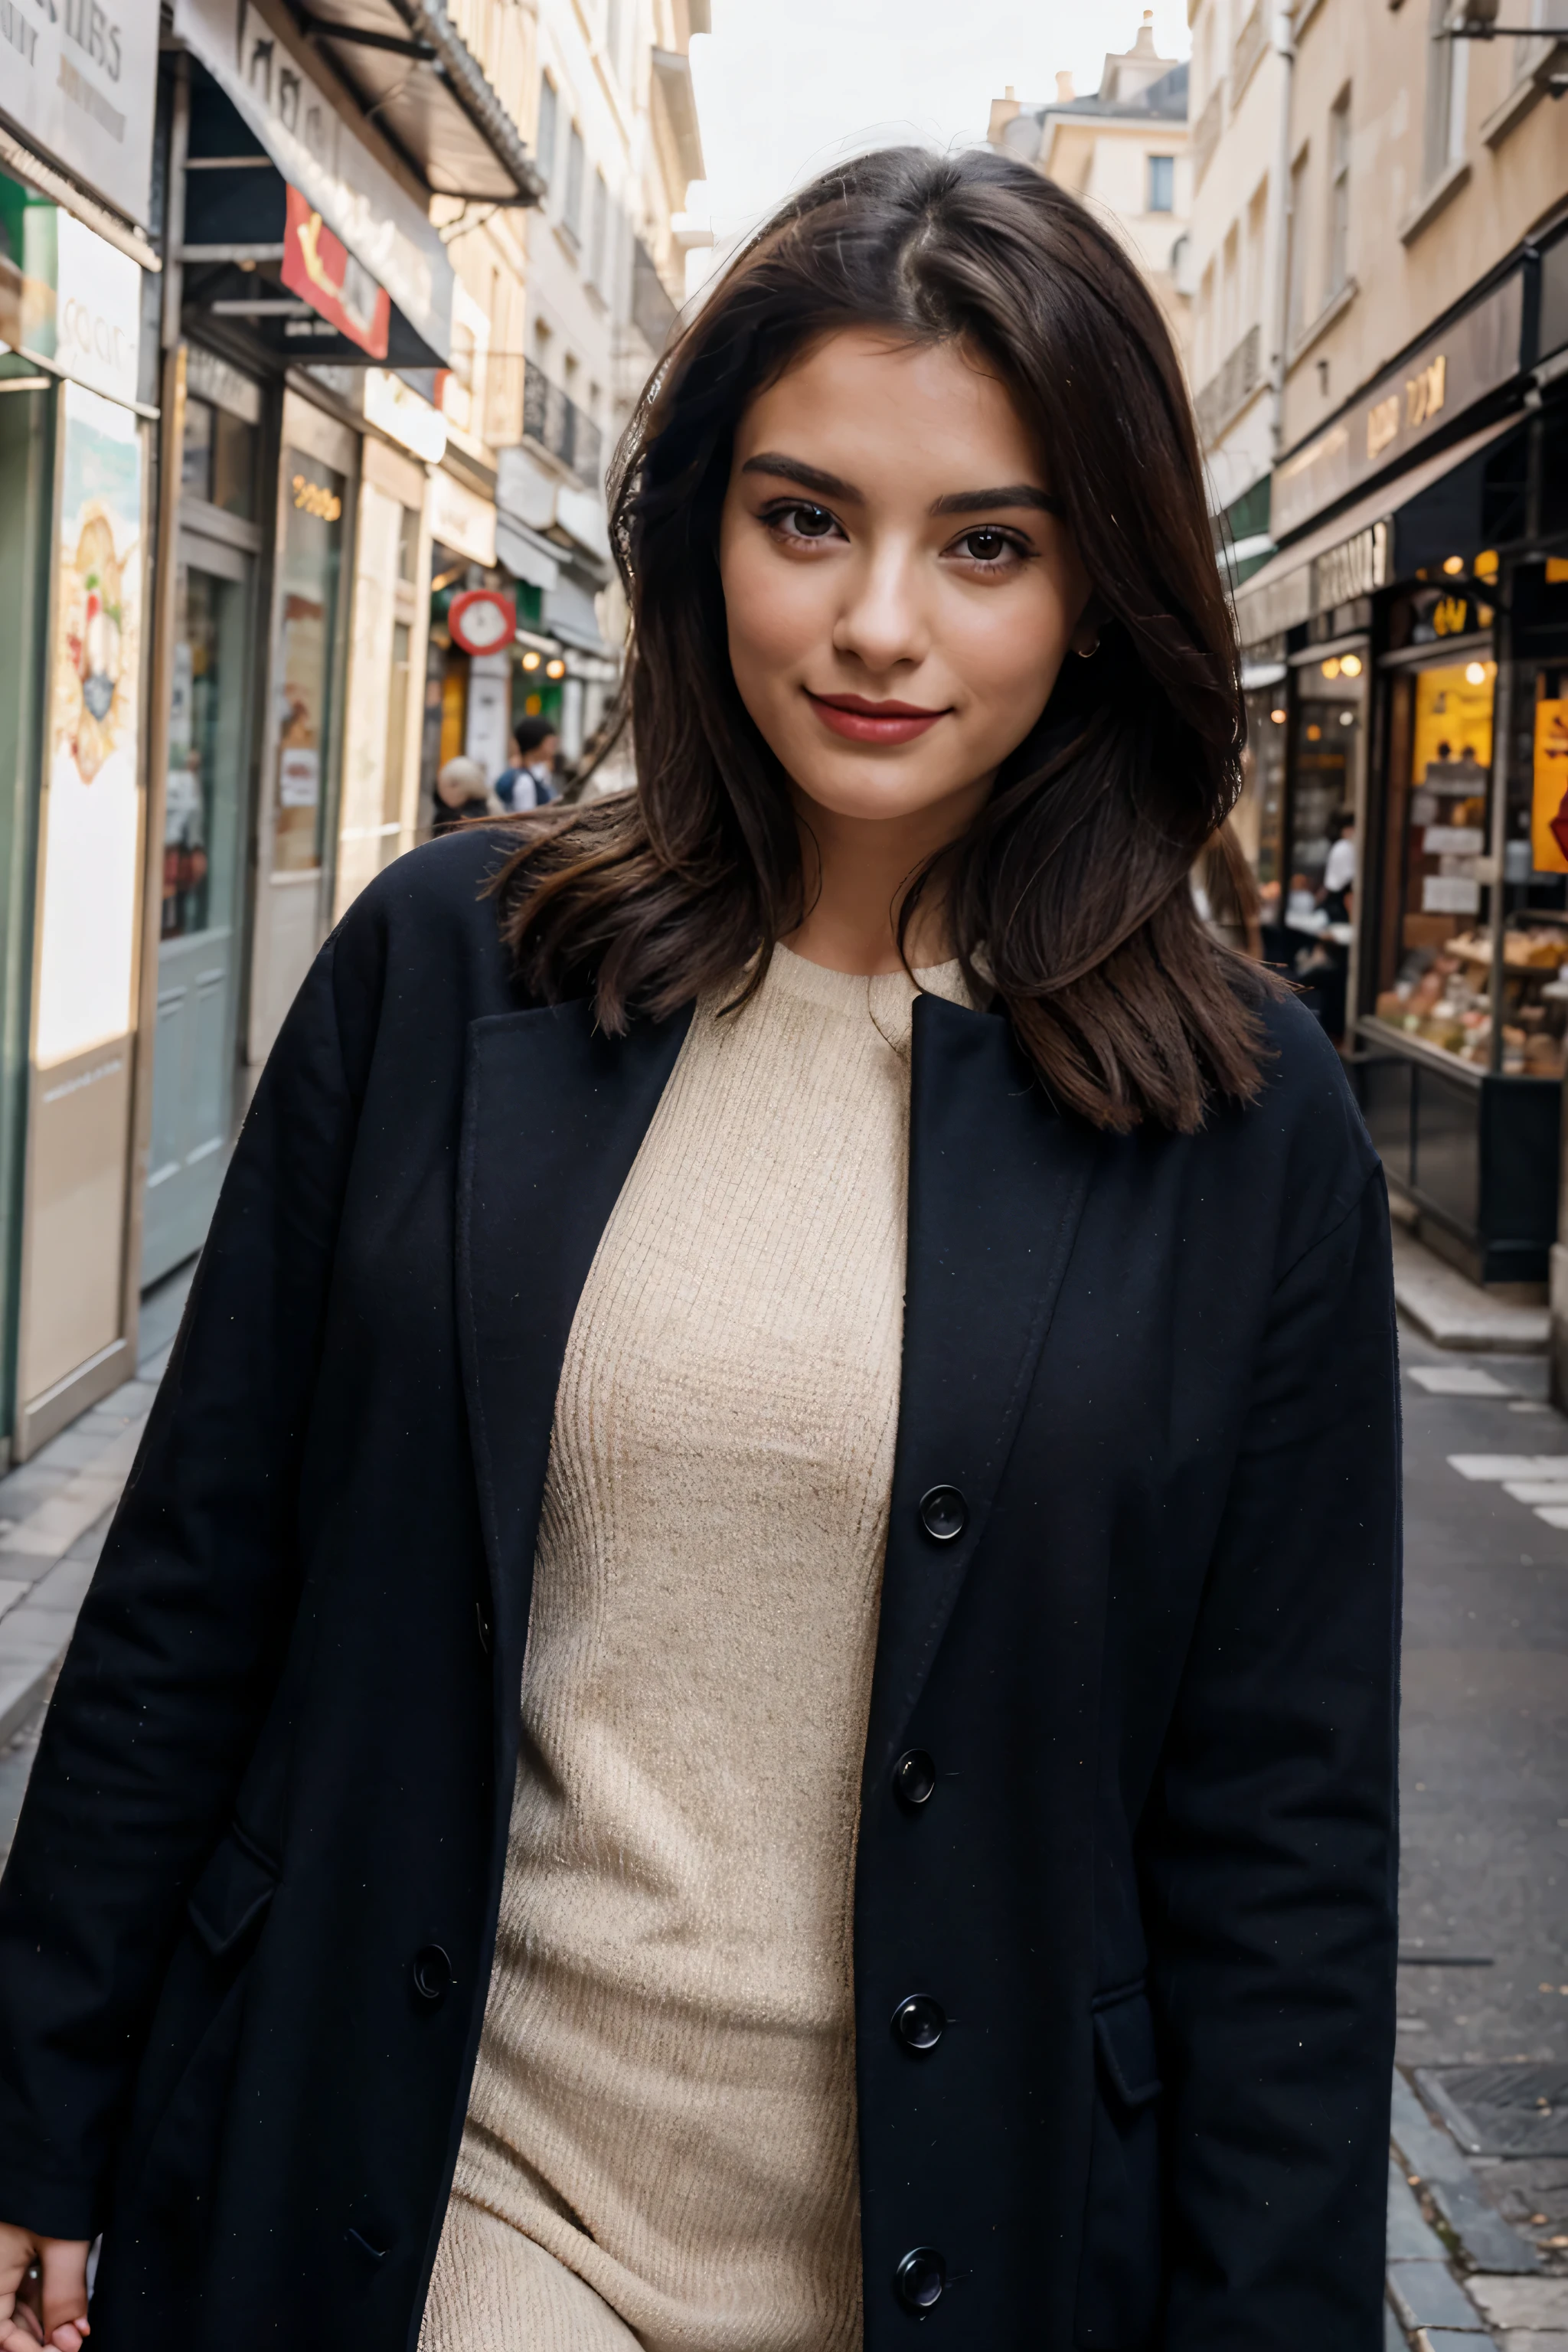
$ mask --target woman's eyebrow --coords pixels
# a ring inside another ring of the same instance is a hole
[[[758,473],[775,476],[794,482],[804,488],[850,504],[864,504],[864,494],[839,478],[781,453],[763,452],[744,461],[741,470],[743,474]]]
[[[1064,500],[1030,484],[1016,484],[995,488],[953,493],[935,500],[929,511],[933,515],[963,515],[1003,508],[1026,508],[1045,511],[1059,518],[1066,516]]]

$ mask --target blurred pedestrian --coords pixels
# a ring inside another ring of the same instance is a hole
[[[557,772],[560,746],[559,733],[553,722],[539,716],[523,718],[512,737],[513,761],[497,780],[496,792],[502,807],[513,814],[546,804],[560,797]]]
[[[437,773],[433,798],[432,836],[447,833],[480,815],[500,814],[500,803],[488,784],[482,766],[468,757],[458,755],[446,761]]]
[[[327,2342],[390,2352],[884,2352],[924,2317],[954,2347],[1379,2352],[1393,2035],[1396,1393],[1385,1196],[1337,1056],[1297,1003],[1203,929],[1188,874],[1237,792],[1238,671],[1183,373],[1162,313],[1117,235],[1067,191],[1004,156],[894,150],[834,167],[758,235],[680,329],[628,429],[612,530],[629,600],[637,791],[436,843],[389,867],[349,908],[289,1015],[237,1150],[173,1360],[59,1677],[0,1897],[0,2263],[45,2254],[44,2322],[74,2352],[89,2240],[104,2231],[93,2322],[112,2347]]]

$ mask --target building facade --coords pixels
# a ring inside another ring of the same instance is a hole
[[[575,761],[595,734],[616,684],[625,613],[610,555],[605,475],[617,438],[673,326],[683,290],[684,258],[672,225],[703,164],[689,62],[690,37],[708,29],[706,0],[596,0],[586,11],[566,0],[541,0],[533,103],[534,141],[547,194],[530,222],[527,330],[521,371],[521,434],[500,460],[503,524],[531,554],[536,589],[518,710],[558,720],[564,757]]]
[[[987,142],[1069,188],[1114,222],[1158,296],[1184,352],[1189,337],[1192,293],[1186,237],[1191,195],[1188,121],[1188,64],[1159,56],[1154,46],[1152,12],[1146,11],[1131,49],[1106,55],[1098,92],[1078,97],[1069,74],[1058,74],[1058,98],[1046,105],[1020,102],[1011,89],[991,106]]]
[[[1251,724],[1283,745],[1283,785],[1260,826],[1259,870],[1277,878],[1270,950],[1295,971],[1349,1056],[1391,1181],[1426,1238],[1483,1280],[1541,1279],[1556,1230],[1559,1139],[1568,992],[1568,143],[1555,100],[1568,84],[1568,11],[1547,0],[1494,10],[1302,0],[1285,29],[1281,158],[1286,194],[1276,252],[1281,324],[1268,530],[1277,551],[1236,592],[1248,677],[1260,682]],[[1330,851],[1342,836],[1355,843],[1354,884],[1331,887]]]

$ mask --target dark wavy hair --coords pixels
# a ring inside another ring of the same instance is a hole
[[[617,1034],[638,1013],[660,1017],[705,991],[732,987],[742,1003],[804,911],[801,848],[784,772],[742,705],[730,666],[717,541],[736,425],[750,400],[825,333],[869,325],[914,345],[960,341],[1003,380],[1041,448],[1104,614],[1097,656],[1067,661],[1038,726],[1003,764],[987,804],[962,838],[914,877],[900,911],[900,940],[924,890],[943,889],[954,951],[982,1001],[993,991],[1053,1100],[1100,1127],[1196,1129],[1214,1097],[1251,1097],[1260,1087],[1259,972],[1211,938],[1195,916],[1188,872],[1237,795],[1245,727],[1234,626],[1215,564],[1188,393],[1159,306],[1115,236],[1071,194],[1016,162],[984,151],[942,156],[905,147],[877,152],[828,172],[790,201],[741,252],[657,369],[618,447],[609,480],[614,544],[633,615],[622,709],[635,741],[637,790],[531,819],[495,885],[523,982],[547,1002],[590,992],[601,1026]]]

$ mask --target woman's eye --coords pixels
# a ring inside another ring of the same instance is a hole
[[[984,563],[994,563],[1015,551],[1015,543],[1005,533],[992,528],[984,528],[968,533],[959,544],[962,551],[972,559]]]
[[[835,529],[834,518],[826,510],[817,506],[806,504],[776,510],[772,520],[788,526],[791,535],[813,539],[824,538]]]

